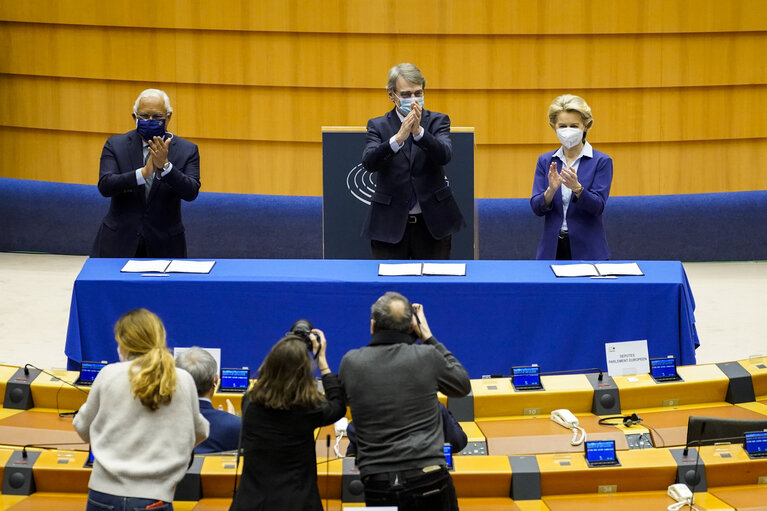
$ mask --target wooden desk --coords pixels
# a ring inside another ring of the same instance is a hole
[[[621,509],[664,510],[675,501],[668,496],[666,491],[649,491],[645,492],[635,492],[556,496],[544,497],[543,501],[551,511],[570,511],[574,509],[587,509],[591,511],[613,511]],[[701,511],[712,510],[730,510],[734,509],[714,496],[706,493],[695,493],[695,508]]]
[[[705,466],[707,484],[709,487],[734,486],[748,484],[756,484],[762,481],[767,482],[767,458],[756,460],[750,459],[743,448],[742,444],[729,444],[727,445],[701,446],[700,451],[701,459]],[[765,500],[765,506],[767,506],[767,500]]]
[[[600,487],[614,487],[612,493],[621,492],[657,490],[665,489],[676,481],[677,465],[671,453],[665,449],[640,450],[623,451],[617,454],[621,465],[612,467],[588,468],[583,454],[570,453],[537,455],[537,459],[541,476],[541,489],[544,496],[575,494],[582,493],[598,493]]]
[[[754,358],[738,361],[751,375],[753,385],[755,394],[757,400],[763,400],[767,401],[767,357],[754,357]]]
[[[494,455],[520,455],[563,452],[576,452],[583,453],[583,445],[571,446],[572,431],[550,420],[549,416],[541,417],[534,417],[520,417],[503,420],[475,420],[477,425],[487,439],[488,453]],[[624,433],[615,427],[598,425],[599,417],[589,414],[576,414],[582,427],[586,430],[588,440],[615,440],[617,449],[624,450],[629,448]]]
[[[495,497],[501,497],[508,498],[511,486],[512,473],[508,457],[504,456],[463,456],[453,458],[455,470],[451,473],[457,494],[464,498]]]
[[[51,444],[72,442],[77,444],[65,447],[80,450],[88,450],[88,444],[83,442],[72,426],[72,417],[61,418],[55,413],[42,411],[28,410],[0,419],[0,437],[4,443],[19,446],[30,444],[46,446]]]
[[[676,382],[657,383],[647,374],[628,376],[618,376],[614,378],[615,382],[619,389],[621,409],[626,413],[631,413],[639,409],[673,406],[678,406],[725,401],[729,380],[721,370],[714,364],[695,366],[680,366],[677,370],[684,381]]]
[[[509,378],[476,379],[471,381],[474,403],[474,419],[507,418],[515,416],[548,414],[553,410],[567,406],[574,414],[591,412],[594,390],[584,374],[571,375],[542,376],[541,381],[545,390],[539,391],[515,391]]]
[[[731,487],[710,487],[708,492],[740,511],[755,511],[759,510],[764,511],[767,506],[767,485],[763,484],[761,485],[747,485]]]

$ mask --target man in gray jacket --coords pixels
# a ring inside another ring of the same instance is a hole
[[[458,510],[457,498],[451,477],[446,467],[443,452],[444,436],[438,404],[437,390],[451,397],[463,397],[471,391],[469,376],[460,363],[432,334],[420,304],[412,304],[400,293],[388,292],[377,300],[371,309],[371,341],[368,346],[348,352],[341,362],[339,374],[346,392],[357,434],[358,453],[357,462],[365,489],[365,499],[368,506],[398,506],[400,511],[421,510]]]

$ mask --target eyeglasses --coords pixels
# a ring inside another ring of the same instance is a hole
[[[165,120],[166,118],[166,114],[159,113],[150,115],[151,114],[143,113],[136,113],[136,115],[139,119],[146,120],[152,119],[153,120],[158,121]]]
[[[422,90],[418,90],[414,92],[406,91],[399,92],[397,95],[401,98],[408,99],[412,97],[423,97],[424,95],[424,91]]]

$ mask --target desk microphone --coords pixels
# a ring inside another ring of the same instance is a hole
[[[51,373],[39,368],[32,364],[25,364],[24,368],[23,368],[25,376],[29,376],[29,368],[37,370],[55,379],[72,387],[85,394],[88,395],[89,393],[73,383],[63,379]]]
[[[599,373],[598,381],[603,381],[603,371],[599,368],[587,368],[585,369],[578,369],[557,371],[547,372],[542,372],[540,376],[547,375],[562,375],[566,374],[587,373]]]
[[[55,380],[57,380],[70,386],[87,395],[90,394],[84,390],[76,385],[53,374],[44,370],[39,368],[32,364],[25,364],[23,369],[25,376],[29,376],[29,369],[30,367],[43,373],[51,377]],[[59,417],[74,416],[79,412],[73,411],[71,412],[59,412]],[[58,392],[56,398],[58,409]]]
[[[686,443],[682,454],[687,457],[690,445],[695,445],[697,446],[695,466],[690,479],[690,471],[686,472],[684,478],[684,482],[690,489],[693,494],[692,500],[690,504],[694,504],[694,489],[698,482],[698,474],[700,465],[701,447],[704,442],[722,442],[726,441],[730,442],[737,441],[745,441],[744,435],[739,436],[712,438],[704,439],[700,438]],[[705,429],[706,422],[701,425],[700,434],[702,434]]]
[[[29,447],[39,448],[44,449],[52,449],[55,447],[49,447],[52,446],[79,445],[87,444],[87,442],[82,441],[80,442],[74,442],[56,443],[36,444],[27,444],[22,447],[22,458],[28,458],[27,449]]]

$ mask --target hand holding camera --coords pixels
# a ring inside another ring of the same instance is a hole
[[[424,314],[422,304],[414,303],[412,304],[413,312],[413,332],[422,342],[425,341],[433,336]]]
[[[330,371],[326,358],[326,346],[327,342],[324,333],[320,329],[315,329],[310,321],[306,319],[298,319],[292,326],[289,333],[302,339],[318,364],[321,374],[328,374]]]

